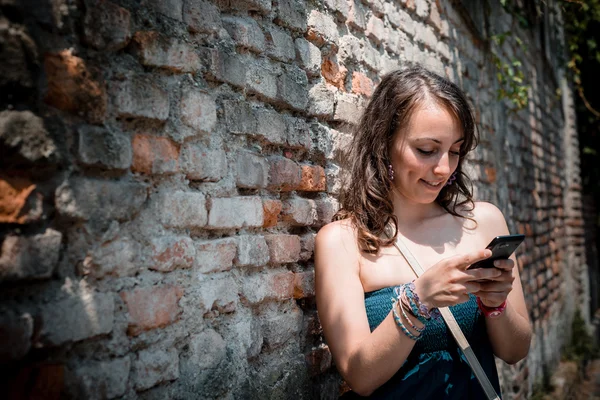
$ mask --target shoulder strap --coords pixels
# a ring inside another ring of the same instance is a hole
[[[452,333],[454,338],[464,354],[472,370],[477,378],[489,400],[501,400],[492,385],[462,331],[451,311],[448,307],[441,307],[439,310],[445,322]],[[416,259],[401,239],[398,234],[395,245],[408,263],[417,277],[421,276],[424,271]]]

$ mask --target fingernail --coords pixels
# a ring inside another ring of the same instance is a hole
[[[490,251],[492,250],[486,249],[484,253],[485,257],[487,257],[491,256],[492,252]]]
[[[498,260],[494,261],[493,265],[494,263],[494,267],[495,266],[497,267],[501,265],[500,261],[496,261]]]

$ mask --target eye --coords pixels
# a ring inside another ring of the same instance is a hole
[[[461,156],[461,152],[459,151],[450,151],[450,153],[452,156],[459,157]]]
[[[418,152],[423,155],[431,155],[435,152],[433,150],[429,150],[417,149]]]

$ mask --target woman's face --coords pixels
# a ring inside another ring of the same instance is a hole
[[[397,132],[393,140],[390,155],[394,173],[393,185],[401,196],[416,203],[424,204],[434,202],[440,192],[458,165],[461,144],[464,138],[461,124],[455,116],[444,107],[433,102],[426,102],[415,109],[406,128]]]

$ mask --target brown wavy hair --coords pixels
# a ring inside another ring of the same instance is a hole
[[[377,253],[380,247],[392,245],[398,233],[398,222],[394,213],[391,193],[392,183],[388,175],[388,166],[390,162],[389,151],[395,134],[408,126],[412,114],[419,104],[433,100],[454,114],[461,125],[464,137],[462,144],[454,183],[442,189],[435,201],[449,213],[462,218],[469,218],[456,210],[469,211],[474,207],[471,181],[462,171],[464,157],[478,145],[478,133],[473,113],[465,95],[458,86],[446,79],[418,65],[412,65],[407,68],[391,72],[383,76],[381,81],[374,92],[355,130],[347,152],[348,173],[340,195],[340,209],[334,216],[333,220],[351,219],[357,231],[359,250],[369,253]],[[389,224],[392,228],[390,238],[384,237],[383,232]]]

